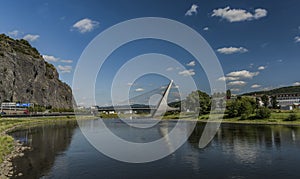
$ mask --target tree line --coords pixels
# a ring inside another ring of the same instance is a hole
[[[263,119],[270,118],[271,114],[271,110],[268,108],[270,107],[275,109],[278,108],[278,104],[276,96],[272,96],[270,101],[268,95],[264,95],[260,98],[263,104],[261,107],[259,98],[256,98],[244,96],[239,96],[235,99],[231,99],[231,91],[227,90],[225,94],[217,93],[210,96],[204,92],[198,90],[190,93],[186,98],[181,104],[184,110],[189,110],[199,112],[199,115],[204,115],[210,113],[211,109],[214,109],[215,104],[213,100],[212,101],[213,97],[220,97],[225,99],[219,100],[221,105],[226,105],[226,109],[225,111],[226,117],[231,118],[239,117],[243,120],[248,119]]]

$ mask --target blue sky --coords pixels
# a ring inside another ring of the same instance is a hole
[[[4,33],[16,39],[22,38],[26,39],[43,54],[45,59],[56,66],[63,81],[71,85],[74,69],[81,54],[91,40],[104,30],[120,22],[134,18],[147,17],[163,17],[178,21],[191,27],[204,37],[216,54],[222,66],[225,76],[218,80],[226,80],[227,87],[235,93],[240,93],[273,88],[283,86],[300,85],[299,73],[300,61],[300,10],[300,1],[296,0],[282,1],[276,0],[272,1],[262,0],[245,1],[235,0],[230,1],[192,0],[130,0],[126,1],[108,0],[98,0],[88,1],[75,0],[70,2],[55,0],[50,1],[36,0],[19,1],[15,0],[9,0],[1,2],[0,13],[0,33]],[[145,53],[163,53],[171,56],[187,67],[188,71],[178,71],[178,75],[190,75],[199,82],[198,86],[202,90],[209,92],[209,87],[204,73],[199,64],[193,64],[193,57],[180,50],[175,46],[164,42],[145,40],[131,43],[121,48],[115,53],[107,61],[103,81],[97,81],[98,95],[107,96],[108,87],[101,85],[111,80],[118,67],[132,57]],[[134,89],[141,92],[147,88],[141,81]],[[101,101],[102,105],[108,103],[108,98]],[[160,83],[166,83],[162,79]]]

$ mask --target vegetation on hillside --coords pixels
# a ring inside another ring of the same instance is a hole
[[[278,88],[266,91],[259,91],[248,93],[243,94],[243,96],[256,95],[272,95],[284,93],[300,93],[300,86],[290,86],[286,87]]]

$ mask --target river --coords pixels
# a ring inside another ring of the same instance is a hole
[[[198,143],[204,127],[205,123],[198,123],[188,140],[174,153],[162,159],[152,162],[139,164],[135,164],[117,161],[106,156],[95,149],[86,139],[75,121],[49,124],[16,131],[10,134],[16,139],[31,147],[33,150],[26,151],[24,157],[17,158],[13,160],[15,173],[21,173],[24,175],[20,178],[92,178],[300,178],[299,163],[300,165],[300,126],[273,125],[222,124],[217,134],[208,146],[203,149],[198,148]],[[129,140],[141,142],[154,140],[162,134],[163,128],[172,128],[177,123],[172,121],[162,123],[169,125],[159,124],[152,128],[143,130],[143,134],[140,135],[141,130],[134,130],[118,120],[106,120],[106,123],[120,136]],[[92,120],[87,120],[85,125],[91,125],[96,121]]]

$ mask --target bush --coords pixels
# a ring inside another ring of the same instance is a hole
[[[271,117],[271,112],[268,108],[264,107],[260,108],[256,111],[256,118],[261,119],[266,119]]]
[[[246,114],[242,114],[240,120],[246,120],[248,117]]]
[[[43,106],[42,106],[35,104],[34,107],[30,107],[27,109],[31,112],[43,112],[47,109]]]
[[[247,119],[250,115],[254,113],[255,108],[256,104],[254,99],[247,97],[241,97],[236,100],[230,101],[227,104],[227,108],[226,112],[229,118],[230,117],[240,117],[241,115],[241,119]]]
[[[296,121],[297,119],[297,118],[296,114],[293,113],[289,115],[284,121]]]

